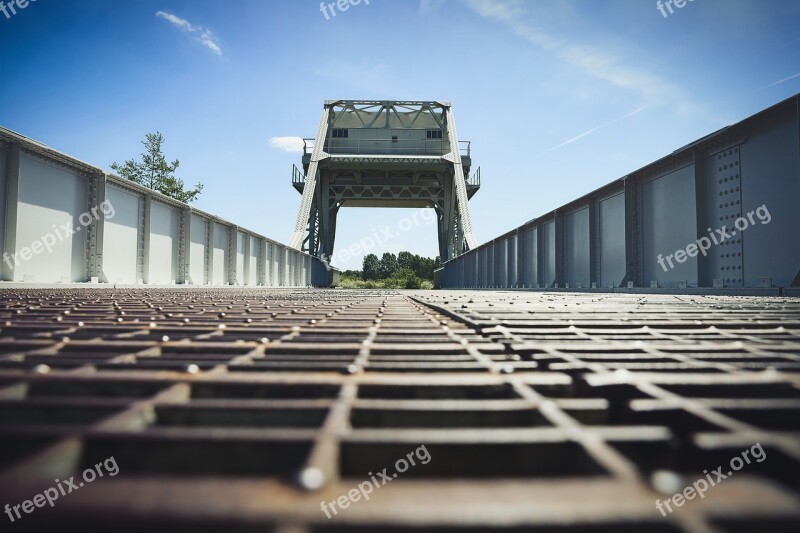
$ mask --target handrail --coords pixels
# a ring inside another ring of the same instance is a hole
[[[476,168],[476,172],[471,175],[473,176],[468,177],[467,181],[467,185],[472,186],[480,187],[480,167]]]
[[[361,147],[361,143],[369,143],[367,142],[396,144],[407,143],[423,143],[422,150],[424,154],[443,155],[449,151],[449,141],[445,139],[399,139],[394,141],[390,138],[369,138],[365,139],[351,138],[336,138],[328,137],[325,142],[326,151],[333,153],[344,153],[338,150],[343,150],[351,147],[354,140],[356,145],[355,152],[347,152],[349,153],[362,154]],[[377,145],[368,153],[387,153],[398,152],[412,149],[405,147],[387,147],[384,145]],[[465,140],[459,141],[459,152],[461,156],[471,157],[471,141]],[[312,138],[303,138],[303,151],[304,155],[308,155],[312,154],[315,145],[316,139]],[[439,147],[438,151],[430,149],[428,143],[437,143]]]
[[[293,164],[292,175],[292,184],[304,184],[306,180],[306,176],[297,166]]]
[[[328,138],[326,142],[325,151],[329,153],[364,154],[372,155],[385,153],[415,155],[443,155],[449,152],[449,141],[440,139],[402,139],[380,138]]]

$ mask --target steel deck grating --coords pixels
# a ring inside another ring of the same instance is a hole
[[[100,479],[12,524],[19,532],[66,524],[89,531],[152,530],[318,532],[355,531],[556,531],[570,533],[595,531],[734,532],[756,530],[797,531],[800,520],[800,300],[780,298],[460,291],[414,292],[212,289],[3,290],[0,305],[0,504],[16,504],[113,455],[120,475]],[[664,518],[653,503],[667,498],[758,442],[767,455]],[[423,444],[431,457],[328,521],[319,502],[334,500]]]

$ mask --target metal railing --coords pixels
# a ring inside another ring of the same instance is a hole
[[[329,138],[325,141],[325,152],[339,154],[372,155],[386,154],[399,155],[444,155],[450,151],[449,142],[445,139],[408,139],[374,138],[368,139],[346,138]],[[471,157],[471,141],[459,141],[459,151],[462,157]],[[316,140],[312,138],[303,138],[304,148],[304,155],[312,155]]]
[[[304,184],[306,180],[306,176],[303,171],[293,164],[292,173],[292,184]]]
[[[385,154],[398,155],[421,155],[432,156],[444,155],[450,151],[449,142],[441,139],[407,139],[373,138],[364,139],[354,138],[329,138],[326,142],[325,152],[336,154],[377,155]]]
[[[470,176],[467,179],[467,185],[469,186],[480,187],[480,167],[478,167],[476,171]]]

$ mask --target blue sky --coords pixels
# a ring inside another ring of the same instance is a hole
[[[414,99],[451,100],[461,138],[472,141],[474,165],[481,166],[483,188],[470,203],[477,241],[483,242],[644,165],[693,140],[800,92],[800,2],[785,0],[694,0],[665,18],[652,0],[534,0],[529,1],[449,0],[369,0],[326,19],[316,0],[37,0],[7,19],[0,11],[0,124],[102,168],[139,154],[144,133],[159,130],[166,136],[165,155],[182,160],[178,175],[189,183],[202,180],[206,188],[195,206],[286,243],[290,236],[301,196],[290,185],[290,170],[301,157],[273,138],[314,136],[324,99]],[[349,246],[386,224],[395,228],[408,211],[354,208],[339,211],[337,249]],[[407,250],[429,256],[437,254],[435,226],[422,223],[388,242],[377,252]],[[359,258],[338,264],[345,268],[359,268]]]

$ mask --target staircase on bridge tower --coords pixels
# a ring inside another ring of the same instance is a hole
[[[468,201],[480,188],[480,168],[471,176],[470,142],[459,140],[450,103],[431,101],[380,101],[330,100],[325,103],[316,138],[304,140],[303,170],[293,167],[292,184],[303,196],[290,246],[320,257],[331,257],[334,249],[337,214],[341,207],[433,208],[437,212],[440,258],[446,261],[476,247],[471,222]]]

